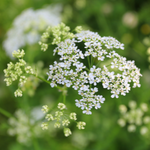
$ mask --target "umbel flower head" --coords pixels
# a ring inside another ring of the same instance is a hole
[[[42,40],[52,44],[56,44],[56,48],[53,51],[55,56],[56,52],[60,57],[59,62],[55,61],[54,64],[49,66],[49,71],[47,74],[50,81],[50,86],[53,87],[60,85],[63,85],[67,87],[71,87],[78,92],[82,99],[75,99],[75,105],[83,110],[83,113],[88,114],[92,114],[91,109],[93,108],[97,109],[101,107],[101,102],[102,104],[105,100],[104,96],[96,93],[100,93],[97,87],[100,82],[104,88],[110,90],[111,94],[111,98],[118,98],[120,94],[125,96],[131,89],[131,85],[133,88],[140,87],[139,79],[141,75],[140,70],[135,66],[134,61],[130,61],[126,60],[126,58],[121,56],[117,53],[118,49],[124,50],[124,44],[120,43],[119,41],[112,37],[101,37],[98,33],[89,31],[79,31],[79,33],[71,34],[69,30],[64,24],[61,24],[51,30],[51,35],[48,31],[46,36],[42,35]],[[51,40],[54,38],[53,33],[56,33],[57,29],[61,29],[61,37],[65,38],[58,38]],[[110,63],[107,67],[106,65],[100,66],[101,62],[108,61],[109,59]],[[43,51],[43,44],[47,43],[40,42]],[[80,44],[84,44],[82,48],[80,48]],[[44,50],[45,51],[48,47],[48,43]]]
[[[120,114],[120,118],[118,120],[118,124],[122,127],[127,126],[128,133],[129,132],[135,132],[139,127],[140,129],[140,131],[141,135],[145,136],[149,136],[150,119],[150,116],[147,114],[148,110],[148,105],[145,103],[141,103],[138,108],[136,101],[132,101],[134,100],[130,101],[128,105],[129,109],[124,105],[120,105],[119,108]]]
[[[54,124],[54,128],[58,128],[63,127],[64,129],[64,135],[67,137],[72,134],[71,130],[67,127],[69,126],[71,121],[75,121],[77,123],[76,127],[81,130],[84,129],[85,129],[86,123],[82,121],[77,122],[76,120],[77,120],[76,114],[77,113],[73,112],[69,114],[66,113],[66,109],[67,109],[66,105],[63,103],[58,103],[57,107],[58,109],[54,114],[48,113],[49,107],[46,105],[44,105],[42,111],[44,112],[42,113],[46,113],[45,120],[46,118],[47,122],[43,122],[41,125],[41,126],[43,130],[47,130],[48,129],[49,121],[53,121],[55,122]]]
[[[18,63],[17,61],[14,65],[11,61],[8,65],[7,63],[7,69],[4,69],[5,78],[4,81],[5,81],[7,86],[10,86],[14,81],[18,81],[18,88],[14,93],[15,97],[20,97],[22,96],[22,92],[21,87],[26,83],[28,75],[34,74],[34,72],[31,66],[28,66],[26,62],[23,58],[25,54],[24,51],[25,50],[17,50],[12,53],[13,55],[13,57],[18,58]]]
[[[51,5],[47,7],[45,7],[41,9],[34,10],[31,8],[25,10],[18,16],[14,19],[13,23],[12,28],[8,30],[5,41],[3,42],[3,46],[8,56],[12,58],[12,52],[15,50],[22,48],[27,45],[31,45],[36,43],[40,40],[41,32],[43,32],[48,25],[54,26],[61,22],[61,14],[62,6],[59,4],[55,5]]]
[[[32,143],[32,138],[35,137],[37,138],[42,136],[42,134],[40,126],[38,122],[41,117],[40,115],[39,118],[33,117],[34,111],[34,109],[32,110],[30,115],[28,115],[23,111],[25,110],[19,109],[15,112],[14,117],[10,117],[8,121],[8,125],[9,125],[8,131],[7,131],[10,136],[16,136],[16,140],[21,144],[23,144],[27,146],[31,145]]]

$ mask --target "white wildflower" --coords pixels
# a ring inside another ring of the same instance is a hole
[[[112,48],[120,49],[124,49],[123,47],[124,45],[114,38],[110,37],[101,37],[96,33],[89,31],[82,31],[79,33],[75,34],[75,38],[67,39],[57,44],[57,46],[54,50],[54,54],[60,55],[60,62],[54,62],[54,65],[50,65],[50,71],[46,74],[48,74],[48,80],[51,80],[51,87],[57,86],[59,84],[66,85],[67,87],[71,87],[76,90],[78,90],[78,93],[82,98],[78,100],[76,98],[75,102],[76,106],[82,109],[83,113],[90,114],[92,113],[91,110],[94,106],[95,109],[101,108],[100,103],[104,102],[105,98],[101,95],[95,94],[99,91],[96,87],[98,83],[102,82],[102,86],[107,89],[111,91],[111,98],[118,98],[120,94],[125,96],[131,89],[130,84],[132,80],[133,84],[133,87],[139,87],[139,79],[141,75],[138,68],[134,65],[134,61],[128,61],[123,57],[116,53]],[[90,56],[96,58],[100,61],[104,61],[105,57],[111,58],[112,62],[111,63],[111,68],[117,68],[121,72],[116,74],[114,71],[109,71],[109,67],[108,69],[106,65],[101,68],[95,65],[92,65],[87,68],[84,63],[80,62],[80,59],[85,59]],[[85,53],[78,48],[76,44],[84,41],[84,48],[86,49]],[[130,72],[135,75],[131,78]],[[111,49],[107,51],[105,49]],[[72,65],[74,68],[73,70]],[[88,85],[94,85],[93,86]]]
[[[67,137],[72,134],[71,130],[68,128],[64,128],[64,135]]]
[[[31,8],[25,10],[18,16],[14,20],[12,28],[7,32],[7,37],[5,41],[3,42],[3,46],[6,51],[7,55],[12,58],[12,52],[26,45],[26,44],[30,45],[38,42],[40,39],[41,34],[40,33],[45,30],[45,28],[49,26],[49,25],[54,26],[61,22],[61,17],[60,13],[62,8],[61,9],[61,5],[52,5],[42,9],[34,10]]]
[[[43,105],[45,106],[41,106],[43,107],[42,111],[44,112],[42,113],[47,113],[49,111],[49,107],[47,105]]]

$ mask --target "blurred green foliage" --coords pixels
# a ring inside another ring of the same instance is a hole
[[[41,138],[33,137],[32,144],[28,146],[21,144],[17,141],[15,136],[13,137],[8,135],[7,131],[10,127],[8,123],[8,117],[0,112],[0,149],[7,150],[48,150],[58,150],[56,149],[65,150],[123,150],[150,150],[150,135],[147,137],[142,136],[138,130],[132,133],[128,132],[126,127],[122,128],[116,123],[120,116],[118,108],[121,104],[127,105],[130,100],[135,100],[138,105],[142,102],[147,103],[150,109],[150,74],[148,56],[147,51],[150,46],[150,20],[149,16],[150,12],[150,1],[146,0],[142,1],[132,0],[119,0],[121,1],[113,0],[41,0],[43,1],[37,0],[4,0],[0,2],[0,47],[0,107],[13,115],[17,109],[22,109],[30,117],[31,110],[35,107],[44,105],[45,103],[51,105],[59,98],[59,91],[41,82],[34,90],[35,94],[28,95],[27,90],[23,97],[19,98],[15,98],[13,94],[16,88],[15,85],[7,88],[4,82],[4,77],[3,70],[11,60],[6,54],[2,44],[6,37],[6,33],[12,25],[14,18],[20,14],[23,10],[28,8],[39,9],[47,5],[61,3],[63,8],[62,13],[62,20],[73,29],[75,27],[79,25],[83,26],[84,29],[89,29],[98,33],[102,36],[110,36],[114,37],[125,44],[125,50],[119,52],[129,60],[135,60],[135,64],[140,68],[143,75],[141,82],[141,88],[132,89],[126,96],[120,96],[119,99],[111,99],[109,91],[101,88],[101,92],[106,96],[106,101],[99,110],[95,110],[92,115],[81,114],[81,110],[75,107],[74,99],[77,95],[76,91],[70,90],[68,91],[67,100],[67,105],[72,111],[76,111],[79,118],[87,123],[86,130],[78,131],[72,124],[71,128],[73,133],[69,138],[64,137],[62,130],[57,131],[53,133],[45,131],[44,132]],[[41,59],[45,65],[39,68],[48,68],[48,67],[57,57],[52,55],[53,46],[49,48],[49,52],[44,53],[40,51],[40,47],[37,43],[33,45],[24,47],[27,51],[25,58],[33,61],[30,63],[36,63]],[[35,50],[31,56],[32,49]],[[148,111],[149,117],[150,115],[150,111]],[[45,73],[45,80],[47,77]]]

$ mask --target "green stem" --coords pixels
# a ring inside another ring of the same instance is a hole
[[[34,150],[40,150],[37,140],[36,141],[35,137],[33,137],[33,142]]]
[[[91,55],[91,66],[93,66],[93,57]],[[91,68],[91,67],[90,66],[90,68]]]
[[[52,83],[47,80],[35,74],[33,74],[34,76],[43,81],[49,84]]]
[[[57,85],[56,88],[57,88],[63,92],[63,103],[65,103],[66,99],[66,87],[61,87]],[[33,74],[34,76],[43,81],[49,84],[52,83],[39,76],[35,74]]]
[[[97,68],[100,64],[102,62],[100,61],[99,61],[96,65]],[[105,67],[111,66],[111,64],[110,64]]]
[[[87,68],[83,68],[86,70],[89,72],[91,71]]]
[[[105,67],[111,66],[111,64],[110,64]]]
[[[33,75],[44,82],[48,83],[48,84],[52,83],[47,80],[35,74],[31,74]],[[60,90],[63,90],[63,88],[57,85],[58,86],[54,86]]]
[[[64,93],[63,98],[63,103],[65,104],[66,99],[66,95]]]
[[[88,61],[89,69],[90,67],[90,63],[89,56],[87,57]]]
[[[24,109],[26,114],[29,116],[30,116],[30,109],[29,102],[29,98],[27,93],[24,93],[24,95],[22,99],[22,101],[17,102],[20,104],[21,108],[23,108]]]
[[[62,95],[63,93],[63,102],[65,105],[67,91],[66,88],[66,86],[64,86],[63,91]]]
[[[0,109],[0,113],[1,113],[5,116],[9,118],[14,116],[5,110],[1,108]]]
[[[34,149],[35,150],[40,150],[40,148],[37,140],[35,134],[33,130],[33,127],[30,123],[29,121],[29,125],[32,133],[32,142]]]

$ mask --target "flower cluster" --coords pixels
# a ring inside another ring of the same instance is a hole
[[[53,6],[49,6],[42,9],[34,10],[31,8],[24,10],[20,15],[16,17],[13,23],[13,27],[7,32],[7,37],[5,41],[3,42],[3,46],[6,51],[6,52],[8,55],[8,56],[12,57],[12,52],[17,49],[21,48],[26,45],[30,45],[36,43],[40,40],[41,33],[49,26],[49,25],[54,26],[61,22],[61,17],[60,13],[62,9],[61,6],[62,5],[51,5]]]
[[[140,70],[135,66],[134,61],[127,61],[125,57],[120,56],[115,50],[118,49],[124,49],[124,45],[112,37],[102,37],[97,33],[89,31],[82,31],[76,34],[71,38],[64,40],[57,44],[57,46],[54,50],[54,54],[58,54],[60,56],[59,61],[61,62],[54,62],[54,64],[49,66],[48,79],[51,83],[49,86],[54,87],[58,85],[64,85],[69,88],[70,87],[78,91],[78,93],[81,97],[81,99],[76,99],[75,102],[76,106],[82,109],[84,114],[92,114],[91,110],[93,107],[96,109],[100,108],[105,99],[102,95],[98,95],[94,94],[98,91],[97,85],[101,82],[103,87],[111,91],[111,97],[114,98],[114,97],[118,98],[120,94],[125,96],[131,89],[130,85],[132,81],[133,85],[133,88],[140,87],[139,79],[141,75]],[[110,60],[111,62],[109,66],[104,65],[100,68],[100,62],[107,60],[106,61]],[[84,43],[84,49],[80,50],[78,46],[80,43]],[[89,65],[84,61],[87,60],[88,64]]]
[[[137,127],[140,126],[140,131],[141,135],[145,135],[149,133],[148,126],[149,124],[150,126],[150,116],[144,114],[148,111],[148,107],[146,103],[141,103],[139,108],[138,106],[137,108],[137,103],[134,101],[130,101],[128,105],[130,109],[128,111],[127,108],[125,105],[121,105],[119,106],[119,110],[121,114],[121,118],[118,120],[118,124],[122,127],[124,127],[127,123],[127,130],[130,132],[135,132]]]
[[[26,81],[23,86],[20,87],[22,91],[27,93],[27,95],[31,97],[31,96],[35,95],[35,92],[41,81],[41,80],[38,79],[40,78],[35,78],[35,76],[28,76],[27,80]],[[36,64],[32,64],[31,67],[36,69],[34,69],[34,74],[36,74],[36,76],[40,74],[40,77],[45,77],[46,73],[48,69],[46,69],[44,68],[43,70],[44,64],[42,61],[38,61]]]
[[[19,51],[14,51],[13,53],[13,57],[18,58],[19,61],[18,62],[14,64],[11,62],[8,64],[7,69],[4,69],[5,77],[4,81],[5,81],[7,86],[10,86],[12,83],[13,82],[18,80],[18,84],[20,87],[24,85],[25,82],[26,84],[27,79],[26,75],[28,74],[32,74],[34,73],[32,68],[30,67],[32,66],[27,66],[25,61],[23,59],[24,54],[25,56],[24,50],[17,50]],[[14,93],[16,98],[18,96],[22,97],[20,96],[22,96],[22,91],[19,87]]]
[[[55,121],[54,126],[56,128],[60,128],[62,126],[64,129],[64,134],[66,137],[70,135],[71,134],[72,134],[71,130],[68,128],[68,124],[69,125],[71,120],[77,121],[75,120],[77,120],[76,113],[73,112],[68,115],[69,114],[65,114],[65,110],[67,109],[65,104],[61,103],[58,103],[58,107],[57,105],[58,110],[56,111],[55,111],[54,115],[50,113],[48,113],[49,109],[50,108],[46,105],[44,105],[42,111],[47,114],[46,115],[45,119],[48,121]],[[77,125],[78,129],[84,129],[84,126],[87,124],[84,122],[81,121],[77,122]],[[41,126],[43,130],[48,129],[48,122],[43,122]]]
[[[23,110],[20,109],[15,112],[15,117],[9,118],[8,122],[10,126],[10,128],[8,130],[8,134],[11,136],[15,136],[15,135],[17,136],[17,140],[18,142],[23,144],[25,145],[29,145],[33,142],[31,142],[34,136],[35,137],[40,137],[42,133],[40,129],[39,122],[38,124],[34,122],[38,122],[37,121],[34,116],[34,119],[33,117],[29,118],[29,116],[27,116]]]
[[[59,42],[66,40],[64,39],[73,38],[74,36],[74,34],[70,32],[70,27],[67,26],[63,23],[62,23],[58,25],[53,27],[51,26],[48,27],[46,31],[46,33],[45,31],[41,37],[41,41],[39,43],[41,46],[41,50],[46,51],[48,49],[48,45],[50,44],[54,45],[55,44],[61,43]],[[81,27],[79,26],[77,27],[76,27],[75,31],[78,32],[82,31],[81,30]]]

